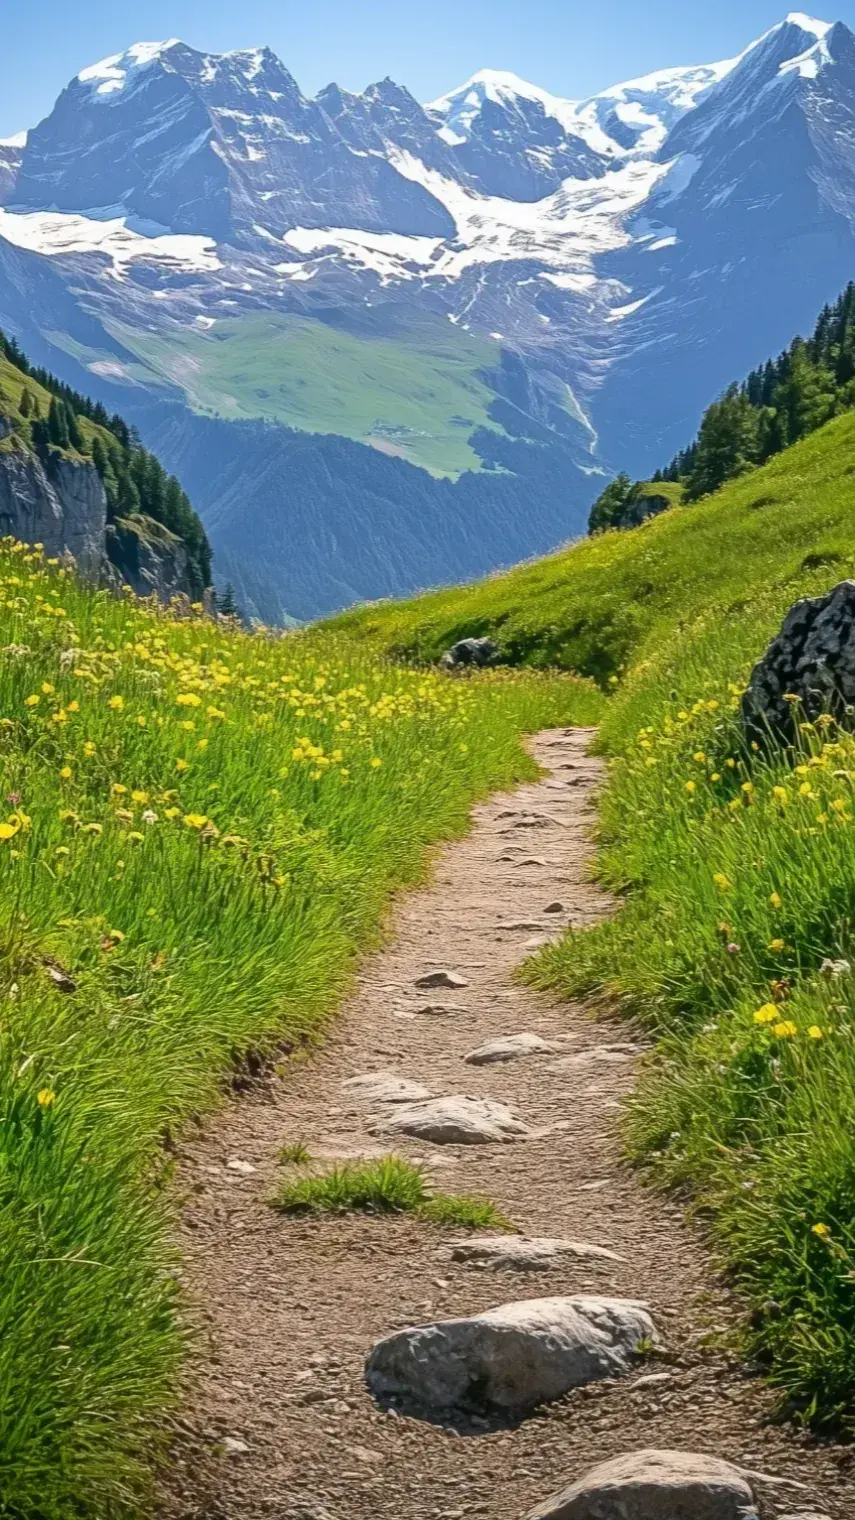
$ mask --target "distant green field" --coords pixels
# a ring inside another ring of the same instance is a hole
[[[488,408],[494,395],[478,374],[498,361],[499,345],[432,318],[395,334],[376,337],[359,336],[312,319],[284,314],[217,319],[213,328],[173,328],[160,334],[115,326],[114,335],[159,375],[181,388],[193,410],[231,420],[265,418],[314,433],[336,433],[405,459],[438,475],[454,476],[482,465],[467,441],[475,427],[490,426]]]

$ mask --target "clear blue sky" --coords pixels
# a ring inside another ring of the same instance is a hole
[[[49,110],[61,88],[81,68],[136,41],[179,37],[201,50],[222,51],[267,43],[276,51],[308,94],[333,80],[354,90],[388,74],[409,87],[420,100],[429,100],[484,67],[510,70],[556,93],[575,98],[658,67],[707,61],[729,56],[786,15],[788,0],[635,0],[416,0],[190,0],[42,0],[37,7],[1,0],[3,13],[0,59],[0,137],[35,123]],[[834,9],[810,10],[826,20],[843,20],[855,29],[855,0],[835,0]]]

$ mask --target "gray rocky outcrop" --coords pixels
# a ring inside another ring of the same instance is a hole
[[[71,553],[81,574],[89,578],[98,578],[103,564],[107,513],[107,502],[102,482],[93,466],[57,456],[52,459],[48,470],[37,456],[20,447],[4,450],[0,456],[0,536],[10,536],[29,544],[42,543],[46,557],[58,558]]]
[[[630,1300],[589,1297],[557,1298],[513,1302],[472,1317],[437,1322],[396,1332],[377,1343],[366,1360],[366,1380],[373,1394],[382,1401],[398,1400],[431,1416],[453,1413],[521,1413],[564,1396],[571,1388],[628,1372],[639,1347],[656,1340],[656,1331],[645,1304]]]
[[[641,1450],[598,1465],[564,1491],[529,1513],[525,1520],[757,1520],[757,1511],[748,1481],[739,1469],[713,1456],[671,1450]]]
[[[47,463],[13,437],[9,420],[0,416],[0,441],[12,440],[0,453],[0,537],[11,537],[28,544],[42,544],[46,558],[71,558],[82,578],[117,587],[126,583],[139,596],[156,595],[161,602],[190,593],[188,552],[183,542],[163,526],[142,515],[114,523],[107,522],[107,497],[99,475],[93,464],[53,451]]]
[[[117,574],[112,579],[129,586],[136,595],[142,597],[156,596],[160,602],[166,603],[176,596],[190,596],[192,590],[188,574],[189,558],[185,544],[164,526],[142,514],[110,523],[106,528],[105,547],[110,566]]]
[[[754,669],[742,702],[742,722],[750,740],[761,743],[772,738],[789,744],[795,740],[799,721],[812,721],[828,710],[846,728],[855,729],[855,582],[847,579],[823,596],[798,600],[787,613],[780,631]]]
[[[464,638],[453,645],[442,655],[441,665],[449,670],[464,667],[484,668],[497,664],[499,659],[499,648],[492,639],[485,638]]]

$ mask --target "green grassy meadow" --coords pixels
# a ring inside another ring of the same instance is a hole
[[[454,476],[482,465],[467,439],[476,427],[491,426],[487,410],[495,397],[478,373],[498,363],[499,343],[464,332],[439,318],[424,319],[384,336],[365,336],[297,315],[266,313],[257,317],[219,318],[210,330],[182,327],[156,334],[122,326],[113,334],[154,371],[183,390],[193,410],[231,420],[263,418],[315,433],[334,433],[402,457],[436,475]]]
[[[580,542],[553,555],[471,585],[436,591],[408,602],[381,603],[343,614],[334,625],[391,653],[407,658],[434,659],[458,637],[492,635],[510,662],[576,670],[607,686],[611,677],[663,645],[679,624],[704,612],[737,614],[762,591],[798,594],[802,587],[828,586],[855,570],[855,417],[850,413],[699,504],[670,510],[632,531],[608,533]]]
[[[419,879],[432,842],[463,830],[474,797],[535,771],[519,737],[546,724],[596,719],[602,700],[590,684],[562,677],[505,674],[465,683],[391,665],[337,635],[251,636],[195,618],[184,620],[83,587],[37,551],[0,545],[0,1199],[0,1515],[12,1520],[126,1517],[145,1501],[150,1463],[186,1352],[171,1246],[170,1136],[217,1102],[223,1079],[249,1049],[286,1062],[289,1051],[317,1037],[351,979],[358,954],[377,942],[391,891]]]

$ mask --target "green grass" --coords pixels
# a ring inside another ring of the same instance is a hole
[[[440,317],[425,319],[382,336],[368,336],[295,315],[269,314],[219,319],[210,330],[173,326],[161,335],[117,325],[114,336],[165,379],[181,387],[192,409],[229,420],[265,418],[313,433],[332,433],[369,444],[440,475],[455,476],[482,466],[467,440],[476,427],[491,426],[487,411],[495,396],[479,373],[498,364],[499,343],[461,331]]]
[[[285,1143],[281,1148],[279,1154],[280,1164],[285,1165],[301,1166],[309,1164],[312,1159],[309,1146],[302,1140]]]
[[[595,678],[602,684],[658,649],[681,621],[702,614],[735,616],[763,590],[787,592],[830,585],[855,570],[855,521],[852,510],[855,467],[855,417],[850,413],[702,503],[669,511],[630,532],[612,532],[577,544],[554,555],[475,584],[434,592],[409,602],[374,605],[341,615],[333,625],[390,653],[431,660],[460,637],[492,635],[512,663],[563,667]]]
[[[392,1155],[371,1161],[344,1163],[319,1173],[282,1182],[274,1199],[275,1206],[286,1213],[315,1215],[360,1212],[376,1214],[410,1214],[439,1225],[473,1228],[512,1229],[511,1225],[489,1201],[469,1196],[437,1194],[432,1191],[425,1168]]]
[[[602,701],[584,682],[533,677],[459,681],[395,668],[336,636],[253,637],[196,620],[180,620],[80,587],[61,567],[45,565],[38,554],[0,545],[0,1000],[0,1515],[5,1520],[109,1520],[134,1513],[145,1497],[149,1461],[185,1355],[170,1225],[173,1204],[167,1136],[219,1099],[223,1074],[250,1049],[265,1055],[318,1038],[352,977],[358,955],[377,942],[390,891],[420,878],[430,844],[464,829],[473,798],[536,772],[518,737],[546,724],[593,719]],[[62,991],[48,972],[61,967],[78,990]]]

